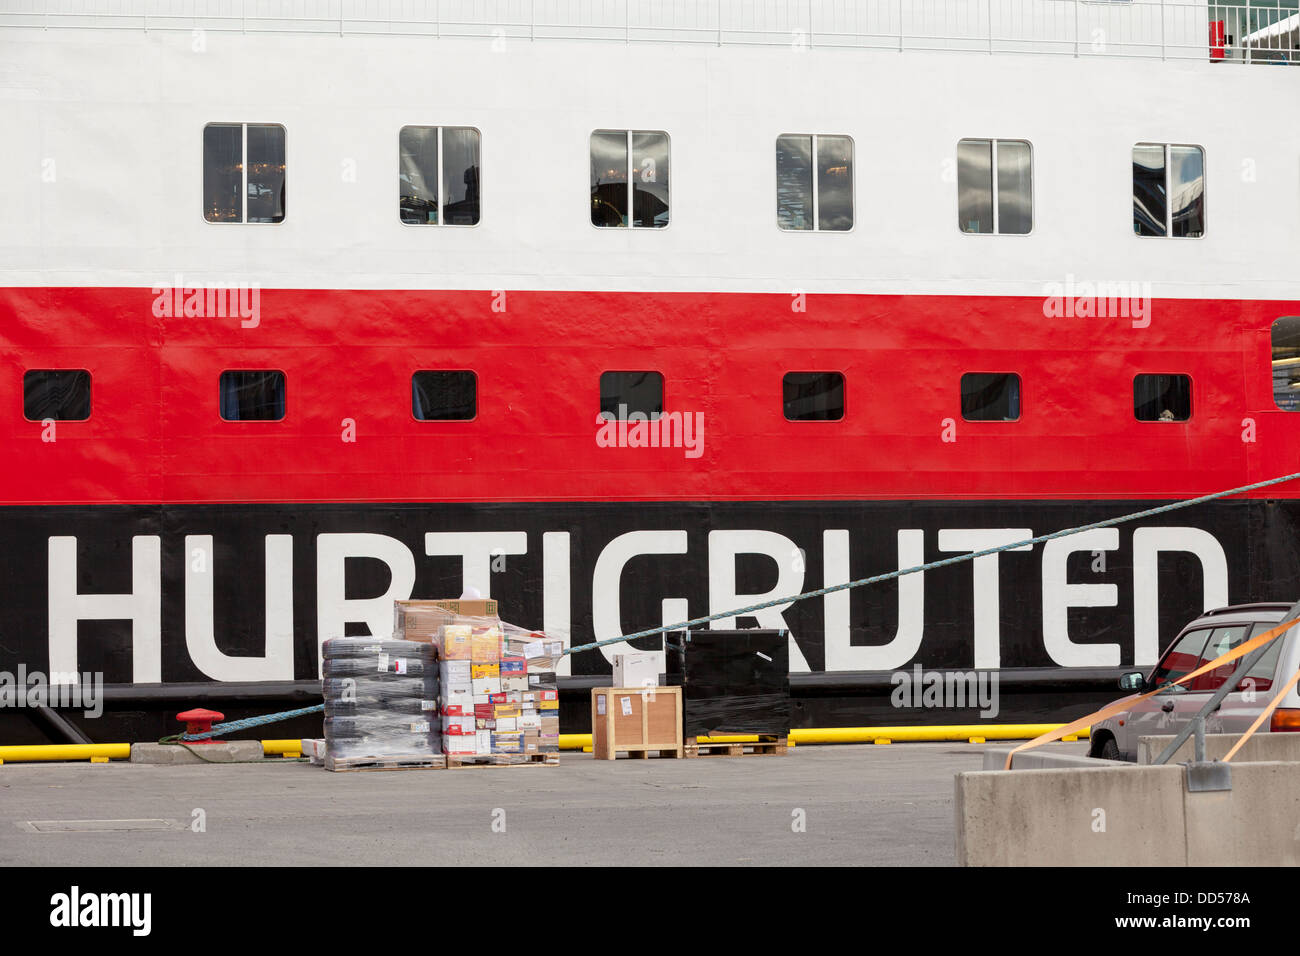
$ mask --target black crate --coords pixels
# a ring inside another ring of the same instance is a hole
[[[787,630],[779,629],[678,631],[665,636],[667,682],[671,686],[683,686],[683,733],[687,737],[723,734],[760,734],[787,735],[790,724],[790,697]]]

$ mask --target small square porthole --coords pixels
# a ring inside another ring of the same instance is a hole
[[[657,420],[663,411],[663,375],[655,371],[607,371],[600,375],[600,416],[608,420],[627,420],[631,414],[645,415],[649,420]]]
[[[415,372],[412,377],[412,416],[419,421],[458,421],[471,420],[476,417],[476,374],[470,370],[427,370]]]
[[[1013,373],[966,373],[961,378],[961,400],[962,418],[967,421],[1017,421],[1021,416],[1021,388],[1020,375]]]
[[[29,370],[23,375],[24,417],[31,421],[83,421],[89,419],[91,411],[91,376],[87,370]]]
[[[1183,422],[1190,419],[1192,411],[1192,386],[1190,376],[1181,374],[1139,374],[1134,379],[1134,413],[1137,420],[1147,422]]]
[[[285,417],[286,403],[285,373],[277,370],[233,370],[223,372],[220,377],[219,392],[220,416],[224,421],[280,421]]]
[[[792,421],[822,421],[841,420],[844,416],[845,387],[844,376],[839,372],[789,372],[783,376],[783,406],[785,419]]]

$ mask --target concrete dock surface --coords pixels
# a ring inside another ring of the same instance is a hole
[[[896,865],[951,866],[954,862],[954,773],[981,769],[985,745],[957,743],[797,747],[783,756],[597,761],[588,754],[564,753],[559,767],[473,767],[460,769],[333,773],[307,763],[270,758],[261,763],[188,766],[70,763],[8,763],[0,767],[0,863],[37,866],[506,865],[530,858],[536,865]],[[1086,753],[1087,742],[1050,745],[1064,752]]]

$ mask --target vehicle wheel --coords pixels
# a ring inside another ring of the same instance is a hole
[[[1114,760],[1121,760],[1121,755],[1116,742],[1114,738],[1108,736],[1103,743],[1098,754],[1101,759]]]

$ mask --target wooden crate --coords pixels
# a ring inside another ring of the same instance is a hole
[[[787,736],[759,735],[759,741],[734,742],[730,741],[704,742],[694,737],[686,739],[684,748],[686,757],[729,756],[781,755],[787,752]]]
[[[650,751],[658,751],[661,757],[684,758],[682,687],[657,687],[653,688],[593,688],[591,700],[593,755],[596,759],[613,760],[621,750],[633,758],[647,758]]]

